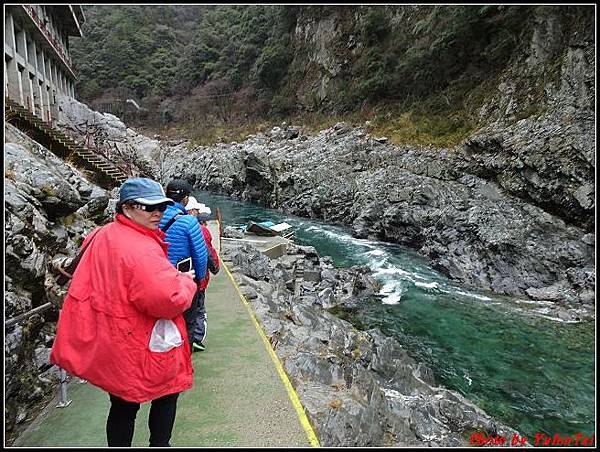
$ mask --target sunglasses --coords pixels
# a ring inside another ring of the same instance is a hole
[[[131,206],[136,209],[143,210],[147,212],[153,212],[157,210],[161,212],[165,212],[167,207],[167,204],[163,203],[164,204],[149,205],[134,203],[132,203]]]

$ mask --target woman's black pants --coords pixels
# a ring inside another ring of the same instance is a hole
[[[108,445],[110,447],[130,447],[133,438],[136,415],[140,407],[140,403],[130,402],[126,401],[109,393],[111,405],[107,421],[106,429]],[[173,393],[151,401],[151,405],[148,422],[150,433],[150,438],[149,443],[150,447],[169,447],[173,427],[176,413],[177,400],[179,393]]]

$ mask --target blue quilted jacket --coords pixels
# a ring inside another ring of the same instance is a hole
[[[160,225],[161,230],[172,217],[179,213],[184,213],[174,222],[173,222],[166,232],[166,237],[165,241],[169,243],[168,252],[168,257],[171,263],[175,265],[180,261],[191,256],[193,267],[198,278],[202,278],[206,274],[207,264],[207,250],[203,235],[198,223],[195,217],[187,213],[184,207],[179,202],[172,205],[168,206],[161,220]]]

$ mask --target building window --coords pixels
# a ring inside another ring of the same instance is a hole
[[[20,33],[20,29],[18,28],[17,27],[15,23],[14,30],[15,53],[21,53],[20,50],[19,40],[18,37]]]
[[[31,63],[34,61],[34,57],[35,57],[33,50],[33,45],[32,41],[28,40],[26,41],[27,49],[27,53],[26,58],[27,56],[27,61]]]

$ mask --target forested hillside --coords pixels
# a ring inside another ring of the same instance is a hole
[[[425,5],[335,6],[252,5],[225,6],[183,5],[84,6],[87,19],[83,38],[72,43],[79,79],[77,91],[83,101],[98,107],[116,101],[135,100],[143,109],[127,119],[158,127],[172,126],[191,136],[210,136],[216,130],[250,129],[261,122],[296,121],[306,124],[339,120],[367,121],[389,133],[392,139],[414,143],[455,144],[487,121],[499,119],[503,114],[490,115],[490,103],[496,102],[497,88],[509,70],[519,87],[509,120],[518,120],[540,112],[545,102],[545,86],[557,78],[566,41],[561,38],[593,29],[593,7],[576,6],[456,5],[433,6]],[[535,23],[546,17],[553,28],[538,38],[553,43],[536,72],[518,73],[520,65],[530,55]]]

